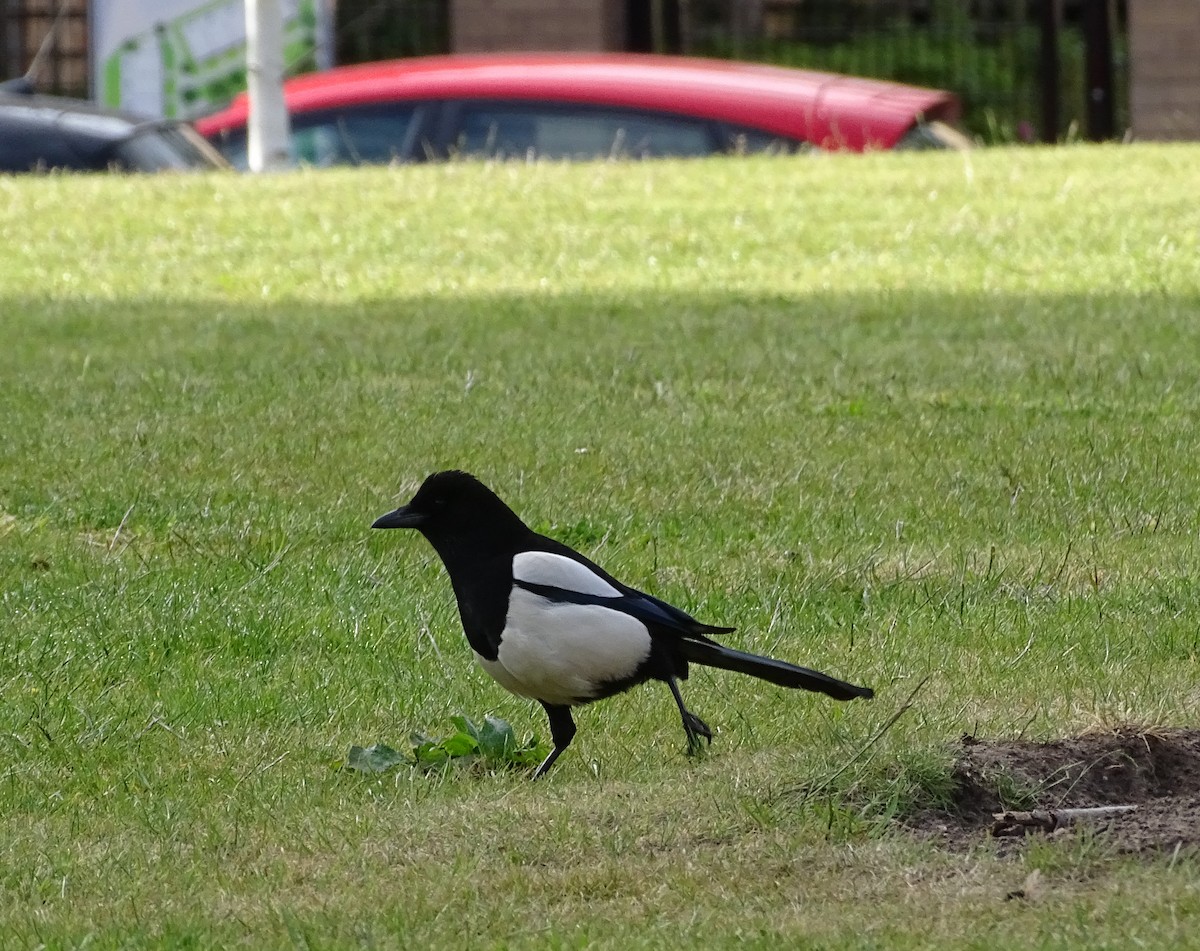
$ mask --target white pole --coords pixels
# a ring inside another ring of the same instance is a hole
[[[245,0],[247,44],[247,75],[249,99],[248,140],[248,163],[251,171],[258,172],[285,168],[288,164],[289,119],[283,93],[284,70],[282,9],[280,0]]]

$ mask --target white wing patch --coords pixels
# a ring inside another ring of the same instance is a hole
[[[513,579],[528,583],[555,587],[566,590],[599,597],[621,597],[620,592],[584,565],[568,557],[543,551],[525,551],[517,554],[513,560]]]
[[[603,683],[631,676],[650,654],[651,640],[646,626],[625,613],[597,605],[581,605],[556,602],[514,587],[496,661],[479,658],[480,665],[501,685],[513,693],[552,704],[571,705],[593,699]]]

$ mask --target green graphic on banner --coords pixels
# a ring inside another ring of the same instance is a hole
[[[212,0],[177,17],[157,23],[153,28],[126,39],[101,63],[99,100],[109,106],[123,107],[159,99],[157,111],[166,118],[189,118],[218,109],[246,87],[244,0]],[[321,44],[321,19],[318,8],[319,0],[284,0],[284,60],[288,76],[318,68],[317,51]]]

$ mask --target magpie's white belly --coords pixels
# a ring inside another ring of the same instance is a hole
[[[497,660],[487,660],[477,654],[480,665],[500,684],[515,694],[559,705],[570,705],[594,698],[601,684],[631,676],[649,656],[651,643],[647,629],[640,621],[622,612],[595,605],[580,605],[553,601],[517,587],[512,593]]]

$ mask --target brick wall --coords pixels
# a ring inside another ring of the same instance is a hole
[[[1200,140],[1200,3],[1195,0],[1131,0],[1128,6],[1130,59],[1130,110],[1134,137],[1144,140]]]
[[[624,3],[620,0],[451,0],[451,47],[456,52],[480,52],[514,50],[604,51],[621,49],[624,39]]]

